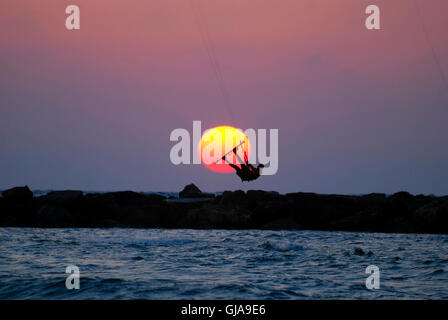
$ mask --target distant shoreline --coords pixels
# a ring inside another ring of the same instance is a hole
[[[386,232],[401,233],[425,233],[448,234],[448,196],[441,197],[421,195],[412,195],[406,192],[400,192],[387,196],[381,193],[362,195],[339,195],[308,193],[303,192],[280,194],[274,191],[249,190],[225,191],[221,194],[204,193],[192,184],[185,187],[177,198],[176,193],[139,193],[130,191],[95,193],[71,190],[59,191],[50,191],[43,195],[35,194],[27,187],[17,187],[3,191],[0,200],[0,227],[40,227],[44,228],[73,227],[106,228],[110,227],[151,228],[220,229],[239,229],[304,230]]]

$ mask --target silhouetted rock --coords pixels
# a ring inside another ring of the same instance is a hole
[[[0,203],[0,226],[28,226],[33,225],[35,216],[35,202],[31,190],[26,186],[22,187],[15,187],[2,192],[2,200]]]
[[[369,194],[368,194],[360,196],[360,199],[370,201],[385,201],[386,199],[386,195],[383,193],[371,193]]]
[[[184,187],[184,188],[179,194],[180,197],[187,197],[191,195],[194,195],[202,193],[202,192],[197,186],[193,184],[190,184]]]
[[[83,192],[81,191],[66,190],[62,191],[53,191],[46,194],[45,196],[49,202],[58,203],[60,203],[78,201],[83,197]]]
[[[179,198],[214,198],[214,194],[208,193],[203,193],[197,186],[193,184],[188,184],[190,185],[185,186],[183,190],[180,192],[179,193]]]
[[[406,216],[410,217],[414,213],[416,209],[432,201],[432,197],[426,197],[422,196],[416,197],[412,195],[407,192],[401,191],[390,196],[388,199],[390,203],[390,210],[394,212],[395,215],[400,216]]]
[[[352,231],[369,231],[374,230],[378,222],[384,222],[384,220],[379,218],[378,213],[374,212],[365,211],[361,211],[356,213],[331,222],[330,223],[329,229],[341,230]]]
[[[443,197],[445,198],[435,199],[431,202],[417,209],[415,214],[416,224],[418,224],[419,228],[422,232],[447,233],[448,219],[448,197]]]
[[[221,204],[225,205],[242,206],[247,202],[245,201],[247,201],[245,192],[241,190],[238,190],[234,191],[224,191],[222,195],[220,200]]]
[[[202,207],[193,209],[187,212],[182,219],[182,223],[190,228],[214,228],[237,229],[243,229],[251,227],[251,213],[247,210],[240,208],[232,208],[230,209],[224,208],[218,205],[209,205],[209,204]]]
[[[278,192],[274,191],[253,190],[248,190],[247,193],[247,197],[249,201],[253,201],[258,202],[274,200],[279,198],[280,196]]]
[[[300,192],[283,195],[274,191],[252,190],[245,192],[241,190],[227,191],[215,198],[212,194],[204,193],[192,184],[185,187],[180,193],[180,199],[169,199],[157,194],[146,194],[129,191],[89,194],[74,190],[54,191],[35,199],[28,187],[17,187],[4,191],[0,200],[0,226],[49,227],[128,227],[151,228],[171,228],[276,229],[342,230],[349,231],[441,233],[448,234],[448,197],[440,197],[420,195],[415,196],[405,192],[398,192],[388,197],[384,194],[376,193],[361,196],[327,195]],[[206,201],[202,201],[207,197],[211,197]]]
[[[2,196],[6,201],[17,202],[17,203],[21,202],[21,203],[25,202],[32,201],[33,197],[33,193],[31,191],[28,187],[29,186],[25,186],[23,187],[16,187],[6,190],[2,192]]]
[[[294,193],[286,195],[287,203],[287,208],[294,217],[295,221],[307,229],[316,229],[331,230],[330,227],[331,222],[353,215],[361,209],[356,197],[352,196],[338,195],[322,195],[311,193]]]
[[[111,196],[118,205],[130,205],[138,203],[144,201],[145,197],[143,194],[131,191],[121,191],[117,192],[111,192],[104,194],[107,196]]]
[[[71,213],[66,209],[62,207],[53,205],[44,205],[37,213],[37,218],[36,216],[38,226],[55,227],[68,227],[73,225],[73,217]]]

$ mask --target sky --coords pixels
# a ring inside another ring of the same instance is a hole
[[[354,194],[377,192],[391,193],[403,190],[416,194],[448,195],[448,84],[447,0],[301,0],[125,0],[1,0],[0,5],[0,190],[24,184],[33,189],[130,190],[141,191],[180,191],[186,184],[194,183],[204,191],[263,189],[283,192],[308,192]],[[203,130],[219,125],[279,130],[279,160],[278,173],[243,184],[235,174],[216,174],[201,165],[172,165],[169,155],[174,143],[168,138],[175,128],[184,128],[191,132],[193,120],[201,120]],[[65,27],[65,7],[78,4],[81,12],[81,30],[68,31]],[[381,9],[381,30],[367,30],[365,8],[372,3]],[[218,62],[222,83],[216,76],[213,61]],[[215,60],[209,60],[208,47],[213,49]],[[228,96],[228,105],[223,95],[223,88]]]

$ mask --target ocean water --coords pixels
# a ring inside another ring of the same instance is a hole
[[[54,229],[0,228],[0,299],[448,299],[448,235],[428,235],[305,231],[259,231],[132,229]],[[67,275],[65,271],[68,265],[76,265],[80,271],[80,290],[68,290],[65,285]],[[380,271],[380,288],[375,290],[366,289],[365,280],[369,276],[365,271],[368,265],[377,265]]]

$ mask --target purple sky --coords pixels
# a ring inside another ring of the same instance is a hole
[[[132,190],[145,191],[179,191],[186,184],[193,182],[205,191],[261,189],[284,192],[303,191],[327,193],[355,193],[408,191],[412,193],[448,194],[448,85],[447,0],[341,0],[275,1],[223,0],[117,1],[95,0],[2,0],[0,7],[0,189],[26,184],[35,189]],[[230,125],[242,128],[279,128],[279,170],[275,176],[264,176],[255,182],[242,184],[234,174],[222,175],[209,171],[201,165],[175,166],[169,161],[170,132],[177,127],[192,130],[192,120],[201,120],[204,129],[219,125]],[[221,68],[234,119],[226,109],[191,4],[199,4]],[[381,31],[369,31],[364,27],[365,7],[374,3],[381,8]],[[65,30],[65,7],[75,3],[81,8],[81,31]]]

